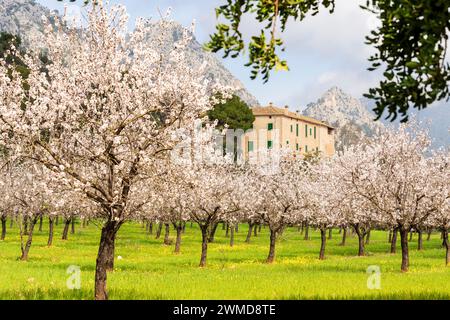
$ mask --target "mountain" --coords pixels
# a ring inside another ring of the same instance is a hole
[[[12,34],[21,36],[22,44],[26,47],[39,47],[40,43],[43,38],[43,30],[42,17],[45,16],[50,17],[50,10],[32,0],[0,0],[0,31],[6,32]]]
[[[50,10],[32,0],[0,0],[0,31],[6,32],[20,36],[25,47],[39,48],[43,37],[42,16],[50,17]],[[232,86],[236,89],[236,94],[250,106],[260,105],[257,99],[245,89],[244,85],[227,70],[214,54],[205,51],[197,40],[193,37],[187,49],[186,53],[192,65],[192,68],[198,68],[205,60],[207,64],[207,70],[204,77],[211,80],[217,80],[220,84]],[[167,35],[164,40],[168,49],[173,43],[180,39],[184,28],[178,22],[171,22],[168,28],[165,29],[163,34]],[[154,27],[148,35],[148,41],[151,41],[164,30],[159,30],[157,24],[153,24]]]
[[[382,123],[373,121],[375,117],[374,115],[361,100],[357,99],[346,93],[341,89],[337,87],[332,87],[321,96],[316,102],[308,104],[303,114],[326,122],[335,127],[337,135],[336,142],[336,148],[340,150],[344,146],[356,143],[364,137],[369,137],[374,135],[385,127]]]

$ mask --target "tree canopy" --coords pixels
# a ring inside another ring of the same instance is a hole
[[[233,97],[224,103],[218,104],[214,106],[214,108],[208,111],[208,117],[212,120],[218,120],[218,127],[223,129],[226,124],[229,129],[240,129],[247,130],[251,128],[255,119],[254,115],[248,105],[237,96],[233,94]]]

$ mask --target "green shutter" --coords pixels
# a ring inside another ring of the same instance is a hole
[[[296,124],[296,136],[299,136],[299,124]]]
[[[288,141],[287,139],[286,144],[289,145],[289,140]]]
[[[308,128],[306,123],[305,126],[305,137],[308,137]]]
[[[268,123],[268,126],[267,127],[269,131],[273,129],[273,123]]]
[[[292,134],[293,131],[293,125],[290,125],[290,130]]]
[[[314,139],[316,139],[316,127],[314,127]]]
[[[268,149],[272,149],[272,144],[273,144],[271,140],[268,140],[267,143],[267,147]]]
[[[248,141],[248,152],[252,152],[254,149],[253,141]]]
[[[299,149],[299,144],[297,142],[296,147],[297,152]]]
[[[309,146],[305,145],[305,152],[308,152],[308,147]]]

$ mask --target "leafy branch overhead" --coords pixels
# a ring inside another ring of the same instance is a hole
[[[228,22],[216,24],[216,32],[210,36],[210,41],[206,44],[206,48],[214,52],[224,51],[224,57],[230,57],[235,58],[244,52],[246,47],[244,36],[240,30],[244,14],[248,13],[253,14],[255,19],[260,23],[264,25],[259,34],[252,36],[248,46],[248,56],[249,60],[245,65],[251,68],[251,78],[255,79],[260,73],[264,82],[269,80],[270,71],[274,69],[279,70],[288,70],[287,62],[279,57],[278,51],[284,51],[283,40],[276,36],[276,31],[281,30],[282,33],[285,29],[289,18],[301,21],[309,14],[316,15],[319,11],[320,5],[330,9],[331,13],[334,9],[334,0],[306,0],[302,1],[294,0],[287,1],[279,0],[270,1],[266,0],[227,0],[227,4],[221,6],[216,9],[216,15],[218,19],[223,18]]]
[[[377,120],[387,111],[387,119],[395,120],[401,114],[401,121],[407,121],[409,107],[423,109],[432,103],[449,97],[450,66],[445,61],[448,35],[450,31],[450,2],[446,0],[429,1],[425,0],[368,0],[365,6],[360,8],[373,13],[380,19],[380,27],[367,36],[367,44],[372,45],[378,51],[369,58],[371,71],[382,69],[384,78],[375,88],[371,88],[365,96],[375,100]],[[280,52],[284,51],[283,40],[274,34],[279,29],[282,33],[286,28],[286,24],[289,18],[301,21],[308,15],[316,15],[321,7],[334,11],[335,0],[226,0],[226,4],[216,9],[217,18],[226,20],[217,24],[216,29],[206,47],[215,52],[223,51],[225,56],[234,58],[244,53],[247,46],[249,60],[246,66],[252,67],[250,78],[254,79],[261,73],[264,82],[268,82],[270,70],[288,69],[287,62],[278,57]],[[252,14],[256,21],[265,24],[257,37],[253,36],[247,45],[244,40],[244,35],[240,32],[244,13]],[[278,20],[281,26],[275,26]]]

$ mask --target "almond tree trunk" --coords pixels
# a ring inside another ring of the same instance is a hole
[[[369,244],[370,242],[370,236],[371,230],[369,229],[365,236],[366,239],[365,244]]]
[[[43,216],[41,216],[39,220],[39,230],[37,231],[42,232],[43,224]]]
[[[230,227],[228,223],[226,225],[226,230],[225,237],[229,237],[229,233]]]
[[[161,221],[158,225],[157,231],[156,234],[155,239],[159,239],[161,234],[163,225]]]
[[[212,227],[209,237],[208,242],[213,243],[215,239],[216,230],[217,230],[219,223],[217,222],[212,225]]]
[[[176,253],[180,253],[181,239],[183,227],[182,225],[178,225],[174,224],[174,225],[176,229],[176,237],[175,248],[174,252]]]
[[[172,244],[170,242],[169,235],[170,231],[170,227],[169,223],[165,223],[165,230],[164,241],[164,245],[168,245]]]
[[[254,227],[254,236],[257,237],[258,235],[258,231],[257,233],[258,228],[258,224],[255,224]]]
[[[51,216],[49,216],[49,235],[48,239],[47,246],[52,246],[53,239],[54,233],[54,222],[55,218]]]
[[[100,243],[97,257],[96,261],[95,282],[95,300],[108,300],[107,285],[107,272],[110,268],[111,264],[111,261],[114,261],[114,250],[116,234],[121,224],[121,223],[114,221],[107,221],[102,229]]]
[[[332,238],[332,230],[334,229],[330,228],[329,231],[328,240],[331,240]]]
[[[345,246],[346,244],[347,231],[347,227],[344,227],[343,229],[342,242],[340,244],[341,246]]]
[[[67,240],[68,238],[68,233],[71,222],[71,219],[69,218],[64,220],[66,221],[65,222],[62,236],[62,240]]]
[[[307,222],[306,221],[305,230],[304,240],[309,240],[309,223]]]
[[[321,237],[321,246],[319,256],[319,260],[323,260],[325,259],[325,255],[326,239],[326,228],[322,228],[320,229]]]
[[[390,252],[391,254],[395,254],[396,252],[397,241],[398,233],[398,229],[396,226],[393,230],[391,244],[391,248]]]
[[[29,250],[30,250],[32,242],[34,228],[37,222],[38,217],[32,217],[34,218],[30,219],[30,223],[28,227],[28,235],[27,240],[24,247],[22,243],[22,254],[20,260],[25,261],[29,260],[28,259]]]
[[[430,241],[431,237],[431,235],[432,231],[430,230],[428,230],[427,233],[427,241]]]
[[[250,221],[248,224],[249,226],[248,231],[245,242],[248,243],[250,243],[251,236],[252,234],[253,225]]]
[[[407,272],[409,268],[409,261],[408,242],[408,232],[409,230],[401,228],[400,230],[401,242],[402,258],[401,271],[403,272]]]
[[[150,222],[149,225],[148,233],[151,235],[153,234],[153,222]]]
[[[71,218],[71,234],[75,234],[75,218]]]
[[[364,238],[365,234],[361,229],[358,224],[356,225],[354,225],[354,229],[358,237],[358,256],[364,256],[364,250],[365,252],[364,243]]]
[[[419,252],[421,250],[423,250],[423,234],[422,230],[418,230],[418,248]]]
[[[230,247],[233,247],[234,245],[235,228],[235,227],[236,226],[231,226],[230,231]]]
[[[202,249],[200,262],[199,267],[205,267],[206,265],[207,255],[208,241],[209,237],[208,232],[208,226],[204,226],[200,225],[201,230],[202,234]]]
[[[6,216],[2,216],[1,219],[2,229],[1,236],[0,240],[4,240],[6,236]]]
[[[273,263],[273,262],[275,258],[275,250],[276,244],[277,234],[276,230],[274,230],[270,229],[270,245],[269,254],[266,260],[267,263]]]
[[[446,251],[446,265],[447,267],[450,262],[449,245],[448,235],[448,231],[446,228],[443,233],[444,247],[445,245]]]

